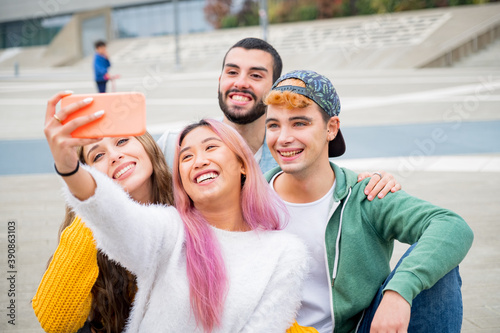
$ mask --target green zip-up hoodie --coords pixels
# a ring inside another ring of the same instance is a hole
[[[363,191],[369,179],[357,183],[357,173],[331,163],[336,179],[333,199],[341,203],[330,217],[325,234],[329,275],[332,287],[332,311],[334,318],[334,332],[354,332],[363,314],[363,310],[369,306],[379,288],[390,272],[390,261],[395,239],[403,243],[412,244],[419,242],[410,255],[406,257],[385,289],[396,291],[411,304],[413,299],[423,290],[428,289],[462,261],[472,244],[473,232],[462,218],[449,210],[438,207],[401,191],[390,193],[383,199],[376,198],[370,202]],[[337,273],[336,277],[332,279],[337,249],[336,245],[340,223],[341,227]],[[280,171],[279,167],[271,170],[265,175],[268,182]]]

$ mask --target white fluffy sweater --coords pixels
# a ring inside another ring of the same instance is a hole
[[[68,203],[93,232],[98,247],[112,259],[119,262],[137,276],[138,291],[136,295],[126,332],[202,332],[202,327],[197,325],[189,303],[189,286],[186,270],[185,237],[183,224],[175,208],[157,205],[141,205],[135,202],[116,184],[106,176],[87,166],[97,184],[95,195],[85,201],[77,200],[66,187],[65,194]],[[212,229],[221,246],[229,281],[229,286],[221,324],[214,332],[284,332],[293,322],[300,304],[302,284],[307,272],[307,257],[305,245],[295,236],[282,231],[265,231],[231,232],[213,228]]]

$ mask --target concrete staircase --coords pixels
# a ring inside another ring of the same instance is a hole
[[[500,2],[482,5],[450,7],[379,15],[363,16],[274,25],[269,26],[269,40],[282,56],[286,70],[296,68],[306,68],[320,71],[402,69],[451,66],[458,61],[480,50],[500,38]],[[183,71],[192,72],[196,71],[219,70],[222,58],[229,47],[244,37],[261,37],[259,26],[242,28],[228,29],[180,36],[178,53]],[[118,72],[130,70],[139,65],[160,65],[166,70],[179,70],[176,65],[176,46],[174,36],[155,37],[113,40],[109,45],[113,66]],[[13,66],[15,60],[23,67],[41,67],[49,65],[50,61],[40,56],[43,52],[38,49],[34,52],[26,49],[6,57],[7,49],[0,53],[0,69]],[[71,67],[88,69],[92,60],[91,55]]]
[[[484,49],[463,59],[460,60],[453,64],[453,67],[464,68],[480,68],[491,67],[500,68],[500,40],[496,40],[496,41],[489,45]]]
[[[480,50],[500,38],[500,3],[477,6],[463,6],[405,12],[390,14],[352,17],[273,25],[269,27],[269,41],[278,51],[282,57],[285,65],[285,70],[296,68],[305,68],[322,71],[367,69],[404,69],[428,67],[446,67]],[[246,27],[179,36],[179,53],[183,71],[218,70],[226,50],[237,41],[246,37],[261,37],[260,27]],[[157,64],[174,69],[176,50],[174,35],[161,37],[124,40],[117,40],[112,43],[113,66],[129,68],[133,64]]]

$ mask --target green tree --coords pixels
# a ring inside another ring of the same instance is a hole
[[[258,15],[259,8],[259,4],[258,0],[245,0],[241,9],[237,15],[238,22],[240,26],[251,26],[259,24],[259,13]]]
[[[318,17],[319,19],[323,19],[330,18],[338,16],[343,16],[343,11],[342,6],[343,0],[316,0],[316,2],[318,10]]]
[[[494,2],[500,0],[268,0],[268,6],[269,10],[268,14],[270,23],[279,23],[321,19],[335,17],[376,14],[396,12],[419,9]],[[258,25],[259,21],[259,0],[244,0],[241,10],[237,13],[233,14],[230,13],[231,0],[207,0],[205,11],[207,18],[216,28],[221,27],[232,27]]]

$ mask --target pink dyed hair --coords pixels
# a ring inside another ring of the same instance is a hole
[[[173,170],[174,198],[176,207],[184,223],[186,234],[186,249],[187,271],[190,288],[190,301],[197,323],[201,324],[207,332],[220,325],[228,284],[226,270],[218,242],[209,224],[195,207],[191,199],[185,191],[182,184],[179,171],[179,156],[180,146],[188,133],[200,126],[207,126],[234,152],[243,164],[246,174],[242,179],[242,188],[241,203],[244,220],[252,230],[280,230],[283,226],[279,217],[287,216],[283,203],[265,180],[256,162],[250,149],[242,137],[232,128],[218,121],[204,119],[185,128],[179,136],[174,159]]]

